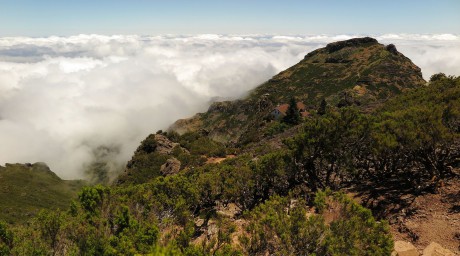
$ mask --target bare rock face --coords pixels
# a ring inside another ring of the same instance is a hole
[[[161,166],[160,171],[164,176],[175,174],[179,172],[180,171],[181,163],[180,161],[173,157],[167,160],[166,163]]]
[[[210,220],[208,223],[208,226],[206,234],[208,239],[209,240],[210,240],[215,237],[218,233],[219,232],[219,228],[214,220]]]
[[[408,242],[402,241],[395,241],[394,250],[392,254],[392,256],[420,256],[420,254],[414,245]]]
[[[431,242],[423,251],[423,255],[421,256],[455,256],[455,254],[451,251],[445,248],[444,248],[439,244],[435,242]]]
[[[201,118],[202,114],[199,113],[194,116],[186,119],[180,119],[178,120],[173,124],[169,127],[168,132],[172,131],[176,132],[180,134],[183,134],[187,132],[193,132],[199,130],[203,125],[203,121]]]
[[[177,143],[175,143],[169,140],[166,136],[159,134],[155,134],[155,139],[157,143],[155,151],[161,154],[165,154],[167,155],[171,154],[175,146],[180,145]]]

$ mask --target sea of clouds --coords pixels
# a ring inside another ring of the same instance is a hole
[[[301,60],[305,54],[330,42],[352,38],[358,35],[269,36],[265,35],[237,36],[219,35],[175,36],[128,36],[79,35],[67,37],[30,38],[26,37],[0,37],[0,164],[19,162],[45,162],[60,176],[65,179],[82,178],[86,167],[101,157],[100,149],[110,149],[101,155],[113,169],[122,169],[142,139],[159,129],[165,129],[174,121],[206,110],[212,100],[237,98],[276,74]],[[421,68],[425,79],[438,72],[443,72],[450,75],[460,75],[460,35],[430,35],[387,34],[373,36],[385,44],[394,43],[398,49]]]

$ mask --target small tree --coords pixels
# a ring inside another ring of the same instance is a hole
[[[429,81],[431,82],[435,82],[443,79],[445,79],[448,77],[443,73],[436,73],[438,74],[434,74],[431,76]]]
[[[42,238],[49,244],[54,256],[57,254],[59,243],[59,234],[63,225],[63,218],[60,212],[55,212],[42,210],[38,215],[37,222]]]
[[[289,106],[286,112],[286,116],[283,118],[283,122],[293,125],[299,124],[301,120],[301,116],[297,107],[297,105],[295,99],[292,97],[289,102]]]
[[[326,112],[327,103],[325,99],[323,98],[318,109],[317,113],[320,115],[324,115]]]

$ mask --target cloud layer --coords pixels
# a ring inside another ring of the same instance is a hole
[[[351,38],[355,35],[277,36],[254,35],[249,36],[200,35],[196,36],[119,36],[79,35],[68,37],[28,38],[22,37],[0,38],[0,164],[7,162],[46,162],[57,174],[66,179],[83,177],[84,166],[96,159],[95,149],[102,147],[116,148],[108,158],[112,166],[122,167],[143,138],[159,129],[164,129],[178,118],[183,118],[205,110],[214,98],[236,98],[283,70],[301,60],[306,53],[330,42]],[[398,49],[422,69],[425,79],[438,72],[460,76],[460,35],[409,35],[399,34],[374,36],[383,44],[394,43]]]

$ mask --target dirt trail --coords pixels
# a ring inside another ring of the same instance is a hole
[[[349,194],[363,205],[371,209],[377,218],[386,219],[390,224],[392,233],[395,241],[400,240],[410,242],[415,245],[416,248],[421,251],[432,242],[435,242],[450,250],[460,256],[460,177],[448,179],[444,182],[444,186],[439,188],[437,193],[423,192],[414,193],[414,189],[412,186],[403,184],[399,181],[390,181],[384,184],[374,184],[372,189],[368,183],[359,188],[352,189]]]
[[[460,179],[457,178],[446,182],[445,186],[439,189],[439,193],[435,194],[427,194],[416,197],[408,208],[402,211],[391,224],[391,230],[396,240],[403,240],[410,241],[420,250],[426,247],[432,242],[436,242],[460,256]]]

